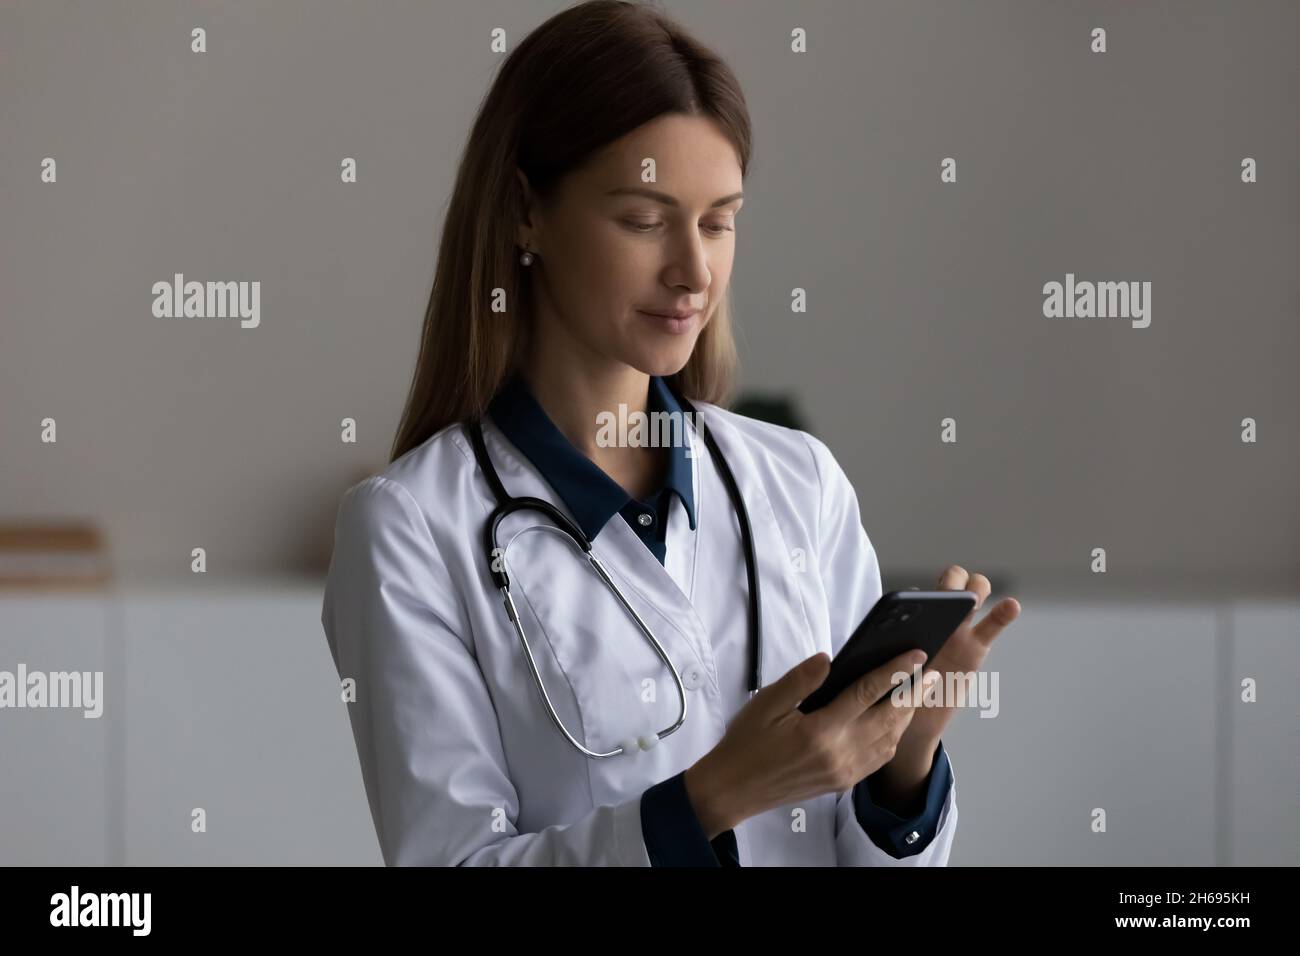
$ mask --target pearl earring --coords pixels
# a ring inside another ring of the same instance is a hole
[[[525,250],[520,257],[520,263],[524,266],[530,266],[534,260],[533,254],[529,251]]]

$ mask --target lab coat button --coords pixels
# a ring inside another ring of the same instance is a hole
[[[698,667],[690,667],[682,676],[684,686],[689,690],[694,690],[698,688],[702,681],[702,676]]]
[[[905,842],[910,845],[916,842],[919,838],[919,833],[914,830],[908,834],[905,839]]]
[[[653,522],[653,517],[648,513],[641,513],[638,518],[638,522],[644,527],[649,527]]]

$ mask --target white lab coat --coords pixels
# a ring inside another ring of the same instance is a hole
[[[486,562],[483,528],[494,501],[462,427],[451,425],[343,495],[321,617],[338,674],[356,681],[356,700],[347,705],[382,857],[390,865],[650,865],[641,827],[640,797],[648,787],[686,769],[715,746],[747,698],[747,587],[738,521],[702,437],[691,431],[697,531],[691,532],[682,502],[671,496],[666,565],[661,565],[619,514],[612,516],[593,542],[593,549],[677,666],[688,689],[686,723],[650,750],[601,760],[585,757],[560,735],[547,716]],[[878,564],[849,481],[825,444],[810,435],[695,402],[733,471],[749,511],[761,584],[764,686],[819,650],[833,655],[882,593]],[[498,531],[514,598],[553,704],[571,731],[592,750],[611,750],[627,737],[668,727],[679,713],[676,685],[640,632],[574,547],[536,511],[506,517]],[[874,845],[856,820],[851,789],[770,809],[734,827],[741,865],[941,866],[947,863],[958,817],[954,787],[948,788],[936,837],[922,853],[897,860]],[[486,447],[510,495],[542,497],[569,512],[533,466],[488,419],[484,427]]]

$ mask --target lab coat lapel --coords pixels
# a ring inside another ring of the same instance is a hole
[[[738,522],[724,482],[694,421],[687,430],[692,446],[692,475],[697,517],[697,531],[689,530],[687,514],[675,498],[668,537],[669,562],[679,579],[658,561],[620,515],[612,516],[593,542],[593,550],[615,582],[665,648],[680,671],[696,663],[716,689],[721,688],[717,660],[740,661],[741,679],[726,679],[727,689],[739,691],[733,702],[743,702],[748,674],[748,591]],[[786,539],[767,489],[761,463],[752,455],[744,438],[708,403],[696,403],[704,428],[710,431],[730,466],[749,514],[762,600],[762,685],[767,686],[818,649],[796,576],[813,560],[812,542]],[[571,513],[533,465],[489,422],[484,438],[508,492],[515,497],[532,496],[551,502],[571,518]],[[502,526],[502,542],[521,528],[549,524],[542,516],[530,511],[508,517]]]
[[[687,644],[715,689],[722,693],[731,713],[746,701],[749,664],[748,587],[739,522],[721,474],[695,422],[687,430],[692,447],[692,476],[698,528],[692,533],[684,510],[676,499],[668,539],[668,562],[676,577],[657,561],[630,527],[618,515],[607,524],[593,546],[624,593],[635,591],[656,619],[644,618],[657,635],[670,631]],[[740,434],[706,404],[700,412],[703,428],[711,432],[735,477],[749,517],[762,600],[762,686],[767,686],[818,650],[797,577],[813,559],[811,542],[786,539],[759,463]],[[726,661],[727,673],[719,674],[718,661]],[[681,657],[672,656],[681,669]]]
[[[664,565],[660,563],[621,516],[615,515],[606,525],[593,543],[593,549],[617,585],[635,604],[649,628],[658,636],[680,672],[692,665],[702,667],[709,680],[717,688],[717,677],[705,627],[693,604]]]
[[[592,542],[593,552],[662,645],[680,672],[695,664],[717,687],[716,672],[703,623],[687,595],[664,566],[653,555],[620,514],[612,515]],[[573,515],[531,462],[516,449],[495,426],[484,428],[485,442],[508,493],[515,497],[533,496],[548,501],[572,519]],[[502,545],[525,528],[550,525],[546,518],[532,510],[508,516],[502,523],[499,537]],[[670,525],[669,548],[684,546],[682,530],[688,519],[682,510]],[[698,467],[692,469],[698,503],[700,479]],[[591,587],[603,587],[592,574]],[[682,566],[689,571],[693,563]]]
[[[817,652],[816,642],[796,576],[812,561],[811,542],[787,538],[777,517],[777,504],[769,497],[763,464],[751,452],[745,439],[711,405],[696,403],[705,430],[711,433],[734,475],[750,520],[761,599],[762,638],[761,686],[774,683],[791,668]],[[721,474],[713,463],[701,434],[695,433],[696,461],[709,462],[700,512],[702,547],[696,577],[715,573],[720,579],[693,591],[694,603],[713,637],[714,653],[721,659],[743,661],[740,680],[730,674],[724,685],[737,696],[728,700],[737,707],[747,698],[748,666],[748,589],[739,526]],[[723,561],[730,579],[721,577],[722,572],[712,567],[714,561]],[[716,521],[725,521],[728,532],[716,531]]]

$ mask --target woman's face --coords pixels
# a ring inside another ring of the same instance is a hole
[[[710,321],[728,286],[735,248],[735,219],[741,205],[742,176],[735,151],[712,119],[668,113],[601,149],[588,163],[565,178],[551,206],[542,208],[528,190],[529,213],[519,232],[519,242],[538,257],[525,272],[533,275],[540,351],[559,352],[592,371],[610,363],[622,363],[652,375],[671,375],[686,365],[700,331]],[[646,159],[654,159],[655,182],[642,182]],[[696,314],[675,321],[645,314],[691,312]]]

